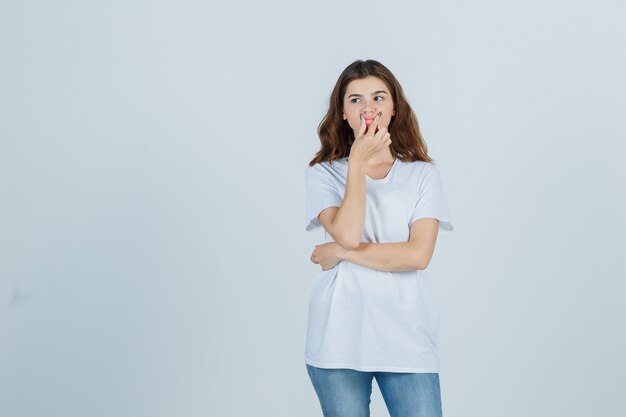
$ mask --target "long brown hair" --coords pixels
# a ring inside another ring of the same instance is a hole
[[[343,109],[343,102],[347,86],[351,81],[369,76],[374,76],[382,80],[390,90],[395,109],[395,113],[390,122],[388,129],[393,137],[390,147],[391,154],[396,158],[406,162],[417,161],[419,160],[434,163],[427,153],[427,146],[421,134],[416,116],[405,97],[401,85],[391,71],[378,61],[371,59],[369,60],[356,60],[346,67],[340,75],[330,96],[328,111],[318,126],[317,132],[321,143],[321,148],[309,163],[309,167],[323,161],[331,162],[348,156],[354,139],[354,132],[346,120],[342,119]]]

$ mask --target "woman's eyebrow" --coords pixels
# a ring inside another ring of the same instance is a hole
[[[374,95],[382,93],[387,94],[387,92],[383,90],[379,90],[372,93],[372,95]],[[349,95],[348,98],[353,97],[351,96],[362,97],[362,96],[363,95],[354,93],[354,94]]]

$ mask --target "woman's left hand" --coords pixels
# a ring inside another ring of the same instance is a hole
[[[329,242],[324,244],[316,245],[310,258],[313,263],[320,264],[324,272],[336,266],[338,262],[342,261],[342,254],[344,253],[345,249],[335,242]]]

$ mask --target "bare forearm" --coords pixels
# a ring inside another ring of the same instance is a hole
[[[343,237],[342,241],[355,248],[359,244],[364,227],[365,217],[366,193],[365,164],[358,160],[350,160],[348,166],[348,171],[344,196],[341,206],[338,210],[333,221],[333,229]]]
[[[345,249],[340,253],[339,258],[343,260],[381,271],[390,271],[394,272],[411,270],[424,269],[423,264],[424,257],[419,248],[407,242],[377,243],[361,242],[357,249]]]

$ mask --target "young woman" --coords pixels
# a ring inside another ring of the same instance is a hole
[[[306,231],[324,227],[325,243],[316,246],[310,261],[321,265],[322,270],[313,285],[310,301],[305,353],[307,371],[326,417],[368,416],[373,377],[375,377],[391,417],[442,416],[437,345],[439,312],[432,284],[426,270],[433,254],[438,233],[450,232],[453,228],[439,172],[428,155],[416,118],[395,76],[377,60],[356,60],[342,72],[331,94],[329,109],[318,129],[321,148],[306,169]]]

